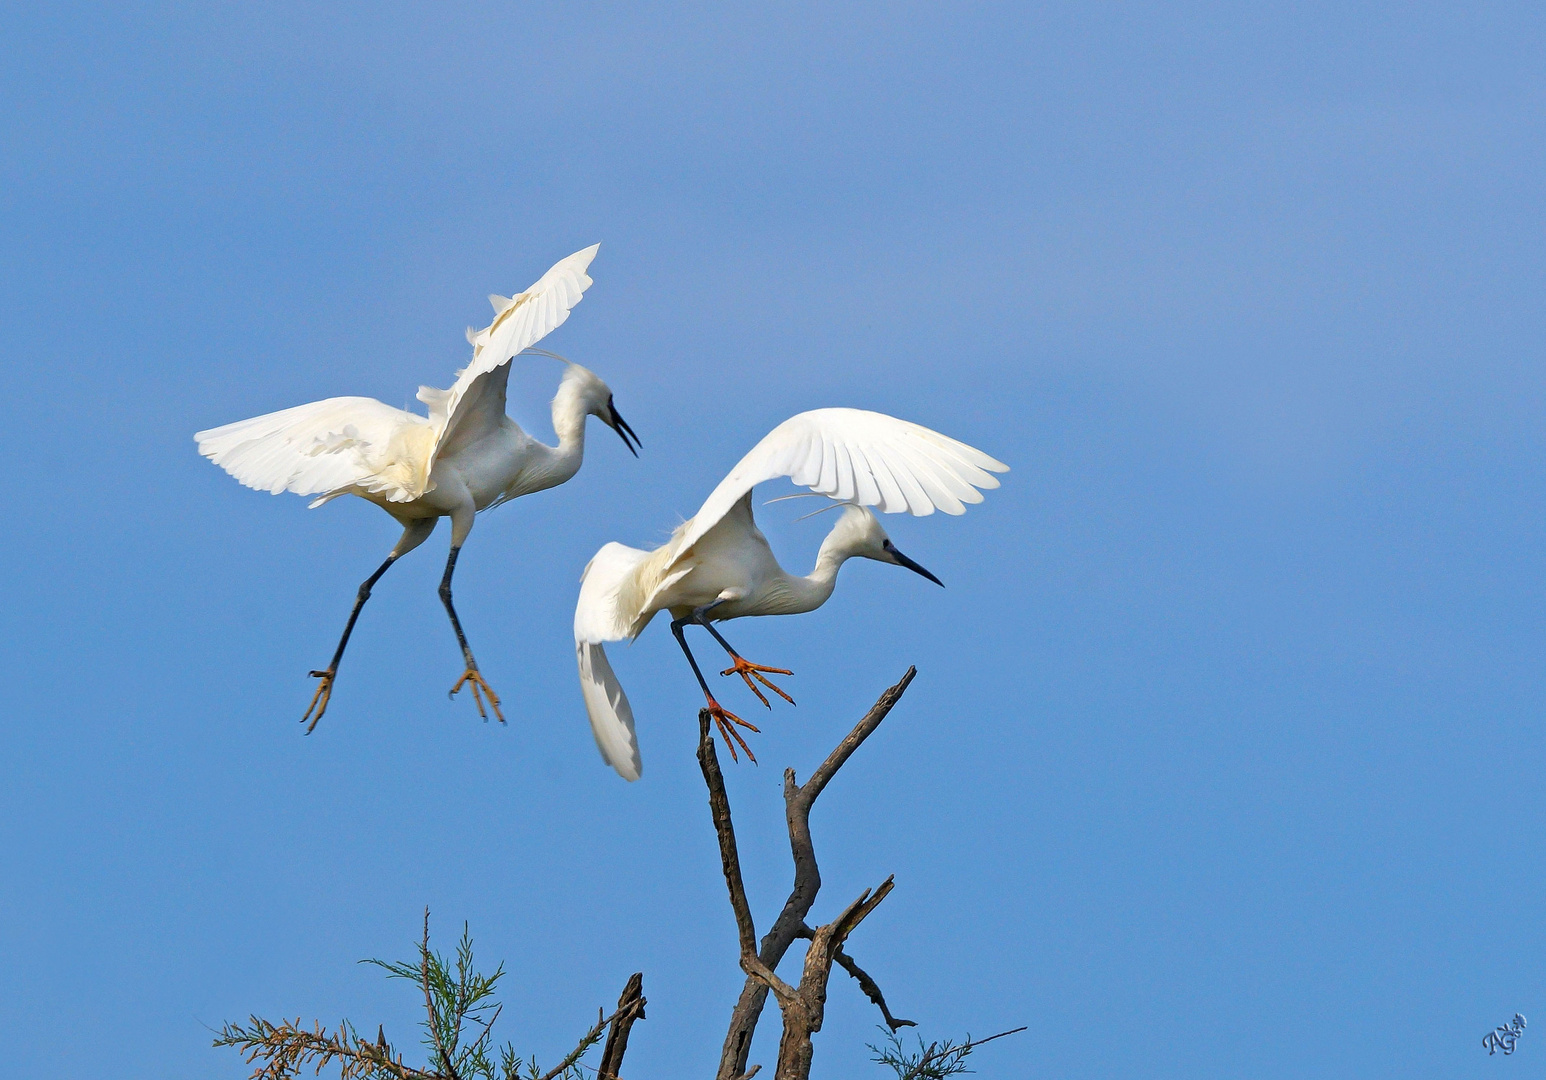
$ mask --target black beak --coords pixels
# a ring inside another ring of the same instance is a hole
[[[883,544],[884,549],[895,560],[896,564],[904,567],[943,587],[943,583],[926,569],[899,551],[888,538]]]
[[[609,397],[608,408],[612,418],[614,428],[632,454],[637,458],[638,454],[636,445],[642,447],[642,442],[633,430],[619,414],[611,398]]]

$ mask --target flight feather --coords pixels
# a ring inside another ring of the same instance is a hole
[[[956,516],[983,497],[978,489],[996,489],[1000,483],[991,473],[1008,471],[1008,466],[966,444],[925,427],[880,413],[848,408],[825,408],[797,414],[777,426],[741,459],[713,491],[694,517],[675,550],[683,554],[759,483],[782,477],[831,498],[877,508],[886,513],[908,512],[922,517],[939,510]]]

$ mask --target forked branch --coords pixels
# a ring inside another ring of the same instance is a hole
[[[911,1023],[893,1018],[876,983],[841,951],[845,939],[893,888],[890,878],[872,893],[867,890],[831,923],[813,930],[805,923],[821,884],[809,823],[810,811],[820,793],[863,742],[877,729],[916,676],[911,666],[898,683],[887,689],[802,786],[792,770],[785,770],[784,783],[787,824],[795,870],[793,887],[778,917],[758,949],[753,918],[746,898],[728,800],[709,728],[710,713],[700,711],[699,761],[709,790],[711,812],[719,842],[723,869],[737,925],[742,967],[748,976],[731,1019],[716,1080],[745,1080],[751,1041],[769,990],[775,993],[785,1022],[775,1080],[797,1080],[810,1074],[810,1036],[821,1028],[828,977],[834,960],[852,973],[893,1030]],[[774,972],[795,939],[803,937],[811,940],[799,986],[792,987]]]

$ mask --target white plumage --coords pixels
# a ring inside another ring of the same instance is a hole
[[[562,324],[593,280],[585,273],[600,246],[595,244],[558,262],[525,292],[512,299],[495,297],[495,319],[485,330],[467,333],[475,355],[448,390],[421,385],[416,397],[428,407],[429,416],[422,416],[364,397],[330,398],[196,433],[199,451],[248,487],[273,493],[321,494],[314,507],[340,495],[354,493],[393,503],[409,503],[434,489],[433,467],[442,448],[488,430],[504,416],[504,386],[479,386],[477,381],[497,370]]]
[[[631,706],[604,653],[603,643],[637,636],[660,610],[672,612],[672,629],[687,656],[733,755],[732,737],[751,754],[732,725],[752,727],[714,701],[681,631],[688,622],[703,625],[729,653],[734,664],[724,674],[739,674],[766,705],[754,679],[788,699],[764,674],[788,672],[749,663],[737,654],[710,623],[744,616],[800,613],[821,606],[833,591],[839,566],[850,557],[865,557],[907,567],[938,581],[895,548],[868,507],[923,516],[939,510],[957,516],[1000,483],[992,474],[1009,468],[972,447],[924,427],[880,413],[832,407],[803,413],[784,421],[758,443],[714,489],[695,516],[677,528],[669,542],[650,552],[610,542],[597,553],[583,574],[574,625],[582,694],[602,757],[627,779],[637,779],[641,769]],[[752,516],[751,493],[756,484],[782,477],[848,505],[823,543],[811,576],[788,575],[778,564]]]
[[[449,389],[421,386],[416,397],[428,407],[424,417],[363,396],[330,398],[196,433],[199,451],[244,484],[257,490],[315,495],[312,508],[349,493],[380,505],[403,526],[403,534],[383,565],[360,587],[355,605],[329,668],[311,673],[321,681],[304,718],[314,726],[326,710],[337,668],[357,617],[374,584],[395,560],[426,540],[441,517],[452,518],[451,548],[440,592],[468,667],[452,692],[468,683],[482,715],[484,694],[500,719],[499,699],[480,675],[452,604],[450,584],[457,557],[478,512],[515,497],[562,484],[574,475],[582,463],[586,417],[594,415],[618,432],[632,453],[637,438],[615,409],[610,388],[590,370],[568,362],[551,410],[558,446],[548,446],[532,438],[504,413],[510,360],[562,324],[593,281],[586,272],[600,245],[594,245],[559,261],[526,291],[511,298],[492,296],[495,320],[481,331],[467,330],[474,356]]]

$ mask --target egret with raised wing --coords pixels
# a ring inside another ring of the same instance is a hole
[[[829,407],[799,414],[778,425],[735,466],[692,518],[680,525],[665,544],[651,552],[611,542],[599,550],[584,571],[574,624],[580,684],[595,739],[604,759],[629,781],[639,777],[641,766],[631,706],[606,656],[604,642],[635,638],[662,609],[672,614],[671,629],[688,660],[732,757],[737,744],[755,759],[737,727],[759,730],[717,703],[686,640],[683,628],[693,623],[704,627],[732,659],[721,675],[739,675],[766,706],[772,708],[758,683],[793,703],[793,699],[766,677],[791,671],[747,662],[711,624],[744,616],[793,614],[818,609],[832,594],[841,564],[856,556],[905,567],[939,584],[933,575],[896,549],[869,507],[924,516],[938,510],[957,516],[1000,482],[991,474],[1009,468],[978,450],[921,426],[880,413]],[[781,568],[753,518],[751,495],[756,484],[783,477],[846,506],[821,546],[810,576],[791,575]]]
[[[466,664],[451,694],[469,685],[479,712],[486,720],[483,696],[502,722],[501,701],[481,675],[453,605],[451,583],[458,556],[479,512],[514,498],[565,483],[582,465],[586,417],[593,415],[616,431],[634,456],[639,439],[617,412],[610,388],[592,372],[569,361],[551,408],[558,446],[547,446],[529,435],[504,413],[511,360],[561,325],[593,280],[586,274],[598,244],[561,260],[526,291],[513,297],[490,296],[496,316],[488,328],[466,332],[474,354],[448,391],[422,385],[416,395],[429,411],[426,417],[364,397],[331,398],[196,433],[199,451],[245,485],[259,490],[314,495],[313,509],[341,495],[356,495],[381,507],[402,525],[403,533],[383,564],[362,584],[329,667],[309,673],[320,681],[302,721],[310,733],[327,709],[339,665],[357,619],[374,586],[396,560],[428,539],[441,517],[451,518],[450,550],[439,592]]]

